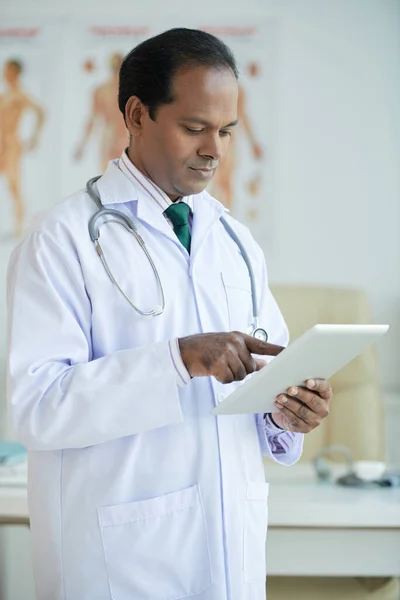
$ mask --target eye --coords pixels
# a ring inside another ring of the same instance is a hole
[[[184,128],[189,132],[193,134],[198,134],[203,132],[203,129],[195,129],[187,127]]]
[[[231,131],[220,131],[220,136],[223,137],[231,136]]]

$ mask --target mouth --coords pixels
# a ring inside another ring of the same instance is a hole
[[[211,169],[209,168],[194,168],[190,167],[191,170],[195,172],[197,176],[201,178],[206,179],[212,178],[215,172],[216,168]]]

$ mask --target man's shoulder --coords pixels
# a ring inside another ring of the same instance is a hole
[[[221,217],[226,220],[238,235],[242,234],[248,237],[252,237],[251,233],[248,227],[242,223],[232,216],[229,209],[222,204],[218,199],[213,196],[205,189],[201,194],[202,197],[208,199],[209,202],[214,204],[222,209],[221,212],[222,213]]]
[[[224,212],[222,215],[222,219],[226,221],[228,225],[236,234],[242,243],[248,251],[253,251],[258,254],[262,251],[259,245],[253,236],[249,227],[237,219],[231,214],[229,210],[225,208]]]
[[[55,243],[61,245],[66,244],[76,246],[77,240],[82,239],[82,235],[85,231],[89,238],[88,225],[89,219],[96,210],[96,206],[87,194],[85,190],[81,189],[56,203],[49,209],[36,214],[32,220],[24,236],[22,242],[29,242],[29,240],[38,236],[50,239]]]
[[[87,219],[95,212],[96,208],[95,204],[89,197],[83,188],[59,201],[47,210],[37,214],[31,224],[29,230],[39,232],[45,232],[52,231],[56,226],[77,227],[84,222],[87,226]]]
[[[223,208],[221,218],[226,221],[229,226],[236,234],[248,253],[251,259],[261,262],[265,261],[264,253],[261,247],[252,234],[248,226],[236,219],[225,206],[205,190],[203,193],[212,201]],[[222,222],[220,226],[223,226]]]
[[[249,228],[244,224],[231,215],[228,211],[223,214],[223,218],[228,224],[243,241],[251,241],[255,243],[254,239]]]

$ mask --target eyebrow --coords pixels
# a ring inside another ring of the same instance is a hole
[[[187,117],[189,118],[184,118],[183,121],[194,123],[206,126],[210,126],[209,122],[200,118],[194,117]],[[238,119],[228,124],[223,126],[221,129],[223,129],[236,126],[238,123]]]

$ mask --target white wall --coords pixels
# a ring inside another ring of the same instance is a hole
[[[274,215],[275,238],[273,255],[268,257],[270,276],[275,283],[290,282],[322,283],[362,287],[368,291],[372,301],[375,321],[391,323],[392,329],[381,349],[381,367],[384,386],[393,413],[388,413],[388,430],[394,438],[388,450],[390,455],[400,457],[395,440],[400,424],[391,418],[391,414],[399,418],[400,378],[400,116],[400,2],[395,0],[242,0],[221,0],[219,13],[225,16],[256,13],[275,17],[278,31],[278,73],[276,139],[271,155],[275,172],[276,205]],[[39,14],[50,16],[60,14],[76,16],[110,14],[111,9],[95,0],[71,0],[61,13],[52,0],[5,0],[0,8],[0,16]],[[27,532],[19,532],[17,541],[7,532],[13,552],[18,548],[23,578],[15,574],[0,582],[4,586],[2,600],[29,600],[33,597],[26,546]],[[180,25],[185,14],[200,17],[216,8],[215,0],[203,0],[200,6],[180,0],[146,0],[146,16],[166,11],[166,16],[179,18]],[[134,15],[137,10],[129,0],[113,0],[112,14]],[[6,559],[14,564],[16,559],[13,554]]]
[[[279,116],[277,143],[277,200],[278,254],[271,262],[272,276],[275,280],[323,283],[363,287],[369,292],[377,321],[390,322],[393,329],[384,344],[382,371],[385,388],[400,389],[400,237],[398,233],[400,222],[400,120],[399,116],[400,94],[400,55],[399,2],[315,2],[283,3],[297,6],[296,15],[286,12],[283,29]]]

